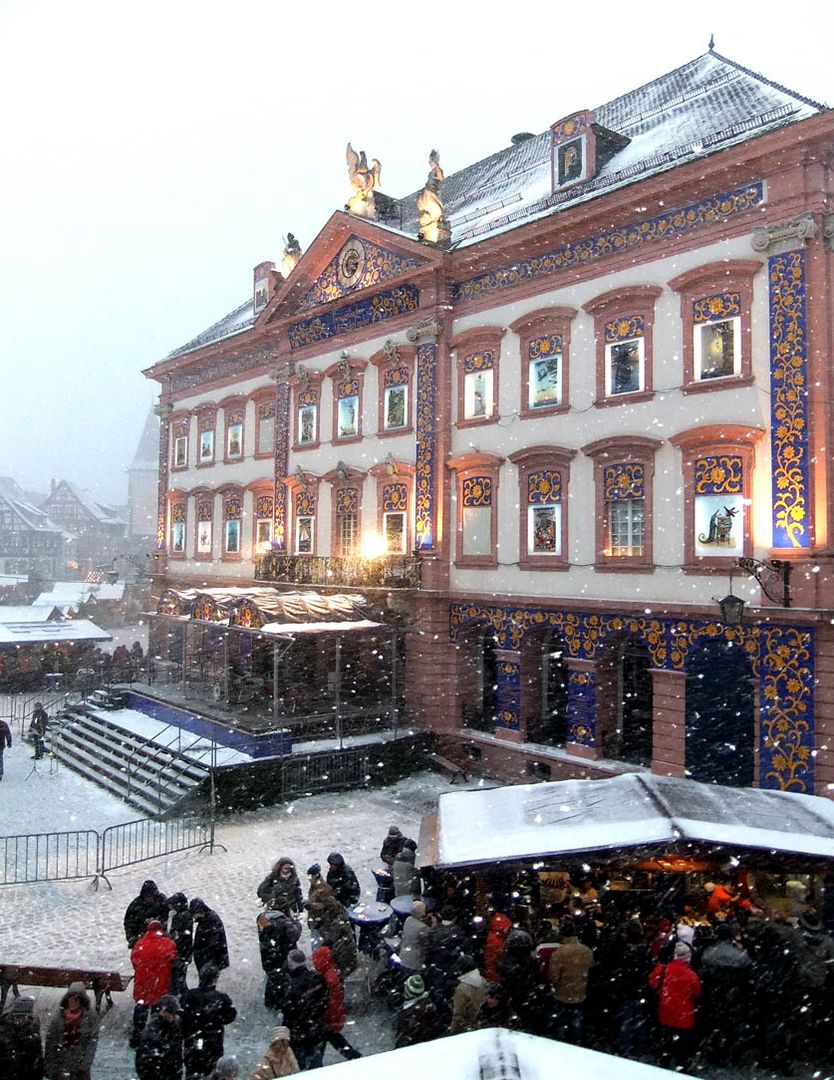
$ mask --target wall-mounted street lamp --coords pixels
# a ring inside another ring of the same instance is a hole
[[[734,628],[739,627],[742,623],[745,605],[745,601],[732,593],[732,573],[730,575],[729,593],[722,599],[715,601],[719,604],[721,622],[728,628]]]

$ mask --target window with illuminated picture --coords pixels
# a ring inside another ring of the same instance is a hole
[[[273,536],[274,499],[272,495],[260,494],[255,494],[254,498],[255,512],[255,545],[256,551],[262,553],[270,549]]]
[[[207,561],[212,559],[213,545],[214,496],[210,494],[197,495],[196,504],[196,532],[195,557],[199,560]]]
[[[531,312],[512,323],[510,327],[519,337],[521,356],[521,401],[520,416],[524,419],[560,411],[568,408],[569,358],[571,323],[577,312],[574,308],[559,306]]]
[[[652,534],[652,488],[655,453],[662,444],[657,440],[639,436],[619,436],[594,442],[583,447],[583,452],[594,460],[596,499],[596,570],[651,570],[653,557]]]
[[[223,538],[223,558],[239,559],[241,555],[242,501],[242,496],[240,492],[234,491],[224,495],[223,502],[224,531]]]
[[[457,357],[457,426],[468,426],[495,421],[498,415],[498,373],[501,341],[504,331],[502,327],[478,327],[463,333],[456,338],[452,345]]]
[[[228,462],[241,460],[243,455],[244,407],[243,403],[223,403],[225,420],[225,451],[224,460]]]
[[[567,495],[570,472],[570,463],[576,451],[553,445],[540,445],[510,454],[508,459],[518,466],[520,519],[519,566],[526,570],[567,569]]]
[[[188,449],[190,420],[190,416],[181,414],[171,418],[171,428],[173,445],[171,466],[173,470],[184,469],[188,467]]]
[[[187,503],[183,500],[171,502],[170,518],[171,516],[169,554],[175,557],[183,557],[185,553],[185,543],[187,512]]]
[[[615,405],[623,401],[643,400],[651,396],[653,384],[652,369],[652,338],[655,302],[662,292],[659,287],[644,285],[611,290],[584,305],[584,310],[594,317],[597,348],[597,406]]]

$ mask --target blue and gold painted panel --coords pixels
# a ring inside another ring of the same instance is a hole
[[[317,499],[316,492],[303,490],[298,493],[296,500],[296,513],[300,516],[316,516]]]
[[[494,352],[490,350],[485,350],[466,355],[463,361],[463,369],[465,374],[468,374],[479,371],[490,370],[494,368]]]
[[[734,455],[717,454],[698,458],[694,461],[695,495],[741,494],[743,490],[743,465],[741,457]]]
[[[470,627],[489,627],[499,649],[519,651],[529,633],[550,629],[560,633],[569,657],[593,661],[610,638],[628,633],[648,650],[653,668],[685,673],[688,656],[706,641],[718,639],[736,642],[746,651],[758,684],[761,735],[759,744],[760,786],[813,794],[814,780],[814,632],[812,628],[758,624],[731,629],[716,621],[554,611],[539,608],[489,606],[475,603],[450,605],[450,639],[454,641]]]
[[[291,324],[288,329],[289,344],[292,350],[323,341],[340,334],[366,326],[385,321],[400,315],[417,312],[419,305],[419,291],[415,285],[405,284],[394,289],[379,293],[312,318]]]
[[[287,474],[289,463],[290,421],[290,389],[287,381],[278,382],[276,393],[275,456],[275,488],[273,542],[278,550],[286,550],[286,504],[287,490],[283,479]]]
[[[426,343],[419,346],[417,353],[416,433],[415,504],[415,549],[432,549],[435,544],[435,471],[436,460],[437,344]]]
[[[605,324],[605,330],[604,339],[606,344],[637,338],[645,336],[645,321],[643,317],[638,315],[620,317]]]
[[[562,353],[563,343],[562,336],[557,334],[550,334],[531,339],[528,343],[528,360],[533,360],[546,359],[554,356],[558,356]]]
[[[402,483],[393,483],[384,485],[382,495],[382,506],[384,512],[398,512],[407,510],[408,500],[408,488],[406,484]]]
[[[359,502],[359,495],[358,488],[354,487],[346,487],[337,489],[336,494],[336,514],[354,514],[358,512]]]
[[[693,320],[695,324],[699,324],[732,318],[741,314],[741,301],[739,292],[725,292],[706,297],[693,302]]]
[[[644,498],[644,489],[645,468],[643,464],[637,463],[621,463],[603,467],[603,485],[604,497],[606,501],[615,501]]]
[[[527,480],[527,505],[548,505],[561,500],[562,496],[562,473],[556,470],[544,469],[529,473]]]
[[[764,202],[764,186],[759,182],[602,233],[573,244],[566,244],[542,255],[519,261],[514,264],[453,284],[452,301],[457,304],[493,294],[521,283],[547,277],[565,270],[585,265],[619,252],[634,250],[649,242],[683,235],[699,228],[725,221]]]
[[[508,730],[518,730],[520,725],[520,663],[514,660],[505,659],[499,661],[497,665],[497,680],[496,689],[498,726]]]
[[[463,479],[461,498],[464,507],[488,507],[492,505],[492,479],[488,476],[476,476]]]
[[[768,262],[770,311],[772,500],[773,504],[773,548],[806,549],[810,546],[808,519],[810,505],[808,448],[808,374],[805,269],[805,251],[793,251],[771,257]]]
[[[571,670],[568,674],[567,717],[569,742],[591,747],[596,745],[596,676],[594,672]]]
[[[403,255],[352,235],[298,304],[298,311],[304,311],[343,297],[360,290],[375,286],[422,264],[418,259]]]

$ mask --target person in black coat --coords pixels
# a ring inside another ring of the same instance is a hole
[[[187,969],[193,955],[193,919],[186,895],[180,891],[168,897],[168,906],[170,913],[169,935],[177,946],[178,958],[173,964],[171,979],[171,993],[179,997],[185,990]]]
[[[356,904],[361,895],[361,889],[356,875],[352,868],[346,863],[343,856],[337,852],[333,852],[327,857],[328,869],[326,881],[331,888],[336,899],[346,908]]]
[[[302,909],[303,899],[301,886],[295,866],[291,859],[283,857],[276,862],[269,873],[257,887],[257,897],[268,907],[287,909],[293,913],[300,913]]]
[[[178,1014],[178,1000],[172,995],[164,995],[161,999],[143,1031],[136,1053],[136,1072],[139,1080],[181,1080],[183,1059],[183,1044],[180,1018]]]
[[[289,953],[296,945],[301,935],[302,927],[300,921],[292,917],[287,909],[269,910],[260,913],[257,918],[257,924],[261,962],[264,972],[268,974],[283,967]]]
[[[207,963],[221,971],[229,966],[229,958],[225,928],[219,915],[209,907],[202,899],[195,898],[190,901],[189,908],[194,920],[195,926],[193,942],[193,959],[199,973]]]
[[[289,985],[283,1007],[283,1021],[291,1033],[291,1047],[297,1059],[301,1071],[321,1067],[328,1032],[326,1017],[329,993],[325,980],[319,973],[308,968],[304,954],[296,949],[290,952],[287,962]]]
[[[441,911],[441,921],[430,929],[424,938],[425,976],[428,988],[436,1002],[450,1003],[458,982],[460,959],[463,954],[466,941],[464,933],[455,921],[455,910],[447,904]],[[449,1019],[451,1019],[451,1009],[449,1004]]]
[[[151,920],[156,919],[160,921],[163,927],[167,927],[168,917],[168,907],[166,898],[160,891],[153,880],[148,880],[143,883],[138,896],[131,901],[126,910],[124,918],[124,930],[128,945],[131,950],[141,936],[146,932],[148,924]]]
[[[402,848],[406,838],[402,833],[398,826],[392,825],[389,829],[381,848],[380,857],[383,862],[391,868],[395,858]]]
[[[15,999],[11,1007],[0,1019],[0,1076],[5,1080],[42,1080],[44,1073],[44,1055],[39,1021],[34,1015],[34,998],[21,996]]]
[[[200,970],[200,987],[186,990],[181,999],[183,1046],[186,1080],[196,1080],[210,1073],[224,1052],[224,1027],[235,1020],[237,1013],[230,997],[217,989],[219,970],[211,964],[207,964]]]

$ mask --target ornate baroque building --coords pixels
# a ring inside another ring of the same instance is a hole
[[[388,599],[392,619],[407,623],[406,718],[443,735],[446,753],[478,759],[495,774],[560,778],[646,767],[663,774],[826,794],[834,778],[832,511],[834,507],[831,308],[834,118],[820,106],[712,52],[595,110],[576,111],[539,135],[521,135],[491,157],[444,179],[435,153],[425,190],[400,201],[376,191],[379,170],[349,148],[350,207],[332,214],[301,258],[256,266],[251,300],[146,372],[162,388],[157,558],[160,586],[259,585],[364,592]],[[715,599],[730,591],[748,603],[740,626],[721,619]]]

